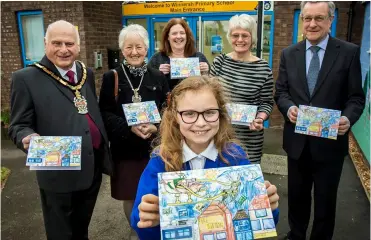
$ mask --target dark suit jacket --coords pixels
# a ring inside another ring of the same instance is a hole
[[[86,116],[79,114],[73,102],[74,96],[73,92],[39,69],[34,66],[30,66],[13,73],[11,87],[11,119],[9,129],[9,135],[18,148],[26,152],[23,148],[22,139],[32,133],[37,133],[42,136],[82,136],[82,148],[81,171],[72,170],[50,171],[37,171],[37,179],[40,188],[51,191],[58,192],[69,192],[87,189],[91,186],[94,175],[94,155],[88,123]],[[100,113],[96,95],[94,75],[92,71],[88,68],[87,73],[87,81],[83,86],[81,90],[82,95],[87,99],[89,113],[102,135],[102,140],[104,152],[103,159],[96,159],[97,162],[103,161],[104,173],[111,174],[111,159],[108,147],[108,139]],[[40,63],[50,69],[58,76],[62,77],[54,65],[44,56]],[[83,73],[80,64],[76,63],[78,80]]]
[[[308,89],[306,76],[305,41],[299,43],[291,46],[283,50],[281,56],[278,78],[276,84],[275,100],[280,111],[283,115],[285,119],[283,142],[283,147],[290,158],[299,159],[305,144],[309,144],[313,158],[319,160],[333,159],[337,157],[344,157],[348,152],[348,133],[343,136],[338,136],[337,140],[333,140],[294,133],[295,125],[290,122],[287,116],[287,112],[290,106],[308,105],[316,107],[326,108],[340,110],[342,116],[346,116],[349,119],[351,126],[358,120],[363,111],[365,103],[365,97],[362,88],[362,84],[360,62],[360,52],[359,47],[351,43],[330,37],[328,43],[315,88],[311,98]]]

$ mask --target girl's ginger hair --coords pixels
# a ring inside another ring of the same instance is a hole
[[[155,147],[152,153],[161,157],[165,164],[165,168],[167,172],[174,171],[181,171],[183,166],[183,151],[182,144],[183,136],[180,131],[179,125],[177,121],[178,114],[177,111],[177,104],[187,91],[199,91],[210,90],[216,98],[220,110],[219,123],[219,129],[217,133],[214,137],[214,143],[218,152],[218,154],[222,161],[228,164],[230,164],[222,154],[224,152],[235,157],[238,156],[239,158],[246,157],[246,155],[242,155],[230,147],[231,143],[240,143],[235,138],[235,133],[231,124],[231,121],[226,108],[227,101],[224,92],[224,90],[217,77],[204,76],[190,77],[185,79],[176,86],[168,97],[168,105],[164,108],[158,136],[154,142]]]

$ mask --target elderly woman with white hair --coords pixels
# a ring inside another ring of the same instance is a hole
[[[150,157],[150,143],[157,130],[157,126],[150,124],[143,124],[129,127],[125,118],[122,105],[135,102],[154,101],[160,112],[163,104],[166,100],[166,96],[169,91],[168,83],[166,78],[159,70],[148,67],[145,59],[147,54],[149,44],[148,33],[143,27],[137,24],[132,24],[122,29],[119,35],[119,45],[124,57],[124,62],[117,68],[104,74],[100,94],[99,104],[101,111],[103,120],[109,137],[112,156],[114,163],[114,177],[111,177],[111,193],[112,197],[118,200],[124,200],[124,211],[129,221],[134,198],[135,199],[138,182],[142,172],[147,164]]]
[[[235,130],[238,138],[247,151],[249,156],[249,160],[253,163],[260,163],[261,159],[264,136],[263,121],[268,119],[273,107],[273,78],[271,69],[266,61],[252,55],[251,50],[256,42],[257,38],[257,28],[255,19],[247,14],[234,15],[229,22],[229,27],[227,37],[234,51],[227,54],[221,54],[214,59],[210,72],[210,75],[219,76],[225,88],[227,96],[229,96],[231,102],[258,106],[256,117],[254,121],[248,126],[235,125]]]

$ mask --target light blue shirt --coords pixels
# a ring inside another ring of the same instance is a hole
[[[318,54],[320,62],[320,66],[321,68],[324,56],[327,46],[329,38],[329,35],[327,35],[325,39],[324,39],[316,45],[316,46],[320,47],[320,51],[319,49]],[[309,67],[313,54],[311,50],[309,49],[312,45],[313,46],[307,39],[306,41],[306,76],[308,73]]]
[[[72,71],[74,72],[74,80],[76,84],[77,82],[77,76],[76,63],[74,62],[72,67],[70,68],[72,69],[66,70],[62,69],[55,65],[55,66],[59,72],[62,77],[66,80],[69,81],[69,79],[67,75],[67,72],[71,70]]]

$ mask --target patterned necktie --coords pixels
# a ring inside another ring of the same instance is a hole
[[[99,130],[94,122],[91,117],[89,113],[84,115],[87,117],[90,132],[92,140],[93,147],[96,149],[99,149],[101,141],[101,135]],[[66,74],[68,76],[69,80],[69,82],[75,84],[74,75],[75,75],[73,71],[69,70]]]
[[[316,46],[311,46],[310,49],[312,51],[313,55],[311,60],[310,63],[307,76],[307,80],[308,88],[311,96],[313,93],[313,91],[317,82],[318,76],[320,69],[320,62],[318,54],[318,52],[320,49],[320,47]]]
[[[70,83],[75,84],[74,76],[74,72],[71,70],[69,70],[66,74],[68,78]]]

